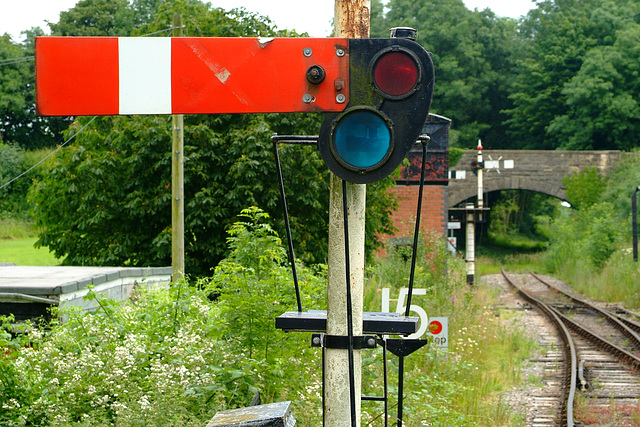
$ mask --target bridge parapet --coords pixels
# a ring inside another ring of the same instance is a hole
[[[483,176],[484,192],[513,189],[534,191],[550,195],[566,201],[566,188],[562,182],[565,176],[584,170],[585,166],[596,167],[599,173],[606,175],[621,159],[623,152],[615,150],[605,151],[570,151],[548,150],[483,150],[485,169]],[[464,179],[449,179],[448,194],[449,207],[453,207],[466,200],[477,196],[477,176],[473,173],[472,164],[477,158],[477,150],[467,150],[455,166],[450,167],[451,175],[458,177],[464,174]]]

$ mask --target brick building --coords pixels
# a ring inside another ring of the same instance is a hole
[[[427,161],[425,168],[425,183],[422,200],[421,225],[421,231],[436,231],[446,237],[448,214],[448,155],[450,119],[441,116],[430,114],[421,133],[431,135],[426,147]],[[393,223],[398,230],[394,236],[384,236],[382,239],[392,244],[411,244],[414,233],[418,202],[422,156],[422,148],[419,144],[408,155],[409,165],[401,167],[399,176],[396,180],[396,186],[390,191],[399,199],[399,208],[392,216]]]

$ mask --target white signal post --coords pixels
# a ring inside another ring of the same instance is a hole
[[[466,259],[465,257],[467,268],[467,283],[473,286],[475,273],[475,210],[472,203],[468,203],[465,207],[466,217]]]
[[[477,206],[478,210],[478,217],[481,222],[483,213],[482,213],[484,201],[483,200],[483,168],[484,170],[483,161],[482,148],[481,140],[478,140],[478,147],[477,145],[478,153],[477,159],[478,165],[478,169],[477,173],[478,181]]]
[[[332,173],[330,183],[327,313],[327,335],[348,336],[346,289],[345,241],[343,215],[343,199],[342,180]],[[355,424],[351,418],[351,393],[349,377],[349,350],[343,349],[326,348],[324,372],[325,376],[324,401],[325,400],[324,425],[328,427],[340,427],[361,426],[361,381],[362,361],[361,350],[353,350]],[[363,335],[363,297],[366,184],[347,183],[346,208],[348,216],[350,280],[352,300],[352,312],[353,336]],[[336,0],[334,22],[336,37],[361,38],[369,38],[369,22],[370,0]]]
[[[483,168],[484,170],[481,139],[479,139],[477,149],[478,149],[477,162],[477,180],[478,184],[477,193],[477,205],[475,208],[471,202],[465,206],[466,221],[466,253],[467,275],[467,283],[473,286],[475,279],[475,233],[476,211],[478,220],[482,221],[484,208],[483,193]]]

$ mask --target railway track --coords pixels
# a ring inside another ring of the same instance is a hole
[[[511,276],[502,270],[503,278],[515,288],[520,296],[546,316],[557,331],[549,341],[550,345],[544,356],[545,370],[544,387],[535,394],[528,425],[537,427],[548,426],[598,425],[603,426],[640,426],[640,317],[631,312],[618,308],[614,310],[594,305],[588,301],[563,291],[536,274]]]

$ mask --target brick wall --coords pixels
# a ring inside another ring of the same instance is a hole
[[[412,238],[414,233],[419,191],[419,186],[415,185],[397,185],[389,191],[398,198],[399,204],[398,210],[392,216],[392,220],[398,231],[392,236],[385,235],[381,239],[386,242],[391,239],[408,238]],[[448,213],[447,192],[447,186],[424,186],[421,219],[421,231],[436,231],[446,237],[447,217]]]

